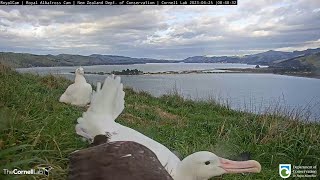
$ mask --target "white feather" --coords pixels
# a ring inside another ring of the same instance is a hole
[[[99,82],[97,82],[97,87],[96,91],[99,92],[101,89],[101,83]]]

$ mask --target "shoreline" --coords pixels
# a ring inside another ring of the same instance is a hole
[[[144,72],[141,74],[132,75],[128,74],[115,74],[118,75],[125,75],[129,76],[144,75],[164,75],[185,74],[214,74],[229,73],[227,74],[234,73],[245,73],[264,74],[271,74],[282,75],[298,77],[311,78],[316,79],[320,79],[320,74],[315,74],[311,72],[304,72],[278,73],[274,73],[273,70],[275,69],[263,68],[253,68],[255,69],[248,68],[244,69],[236,68],[226,68],[222,69],[216,69],[196,70],[176,71],[153,72]],[[109,75],[112,73],[98,72],[86,72],[85,74],[105,75]],[[69,72],[73,74],[75,73],[73,72]]]

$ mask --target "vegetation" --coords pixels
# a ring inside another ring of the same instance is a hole
[[[131,69],[125,69],[127,70],[117,71],[112,71],[111,74],[120,75],[142,75],[143,73],[144,72],[137,69],[129,70]]]
[[[143,71],[141,71],[137,69],[129,70],[131,69],[125,69],[127,70],[117,71],[112,71],[111,73],[103,72],[85,72],[85,74],[90,74],[105,75],[112,75],[110,74],[119,75],[140,75],[144,74]],[[72,73],[76,73],[74,72],[69,72]]]
[[[312,55],[299,58],[299,61],[302,63],[306,64],[310,64],[315,67],[315,68],[320,69],[320,53],[317,53]]]
[[[303,56],[281,61],[279,61],[268,68],[272,71],[272,73],[278,74],[282,74],[300,76],[311,77],[320,78],[320,53],[315,53],[315,54]]]
[[[219,105],[213,101],[208,102],[185,100],[176,94],[168,95],[156,98],[144,92],[136,92],[126,88],[125,109],[117,121],[125,125],[135,129],[156,140],[173,150],[180,152],[184,157],[196,151],[203,150],[211,151],[223,157],[228,157],[236,155],[242,152],[251,152],[252,158],[260,162],[262,166],[262,172],[258,174],[241,174],[223,175],[223,179],[244,179],[248,180],[267,179],[279,179],[278,170],[279,163],[289,163],[293,165],[320,165],[320,124],[308,122],[301,122],[291,117],[274,114],[264,115],[258,115],[231,110],[227,107]],[[44,164],[50,165],[54,168],[50,173],[50,179],[65,179],[68,172],[68,156],[73,151],[87,147],[87,143],[83,142],[75,132],[76,121],[86,109],[64,104],[58,102],[59,97],[71,82],[65,79],[52,76],[40,76],[28,74],[19,74],[0,64],[0,169],[6,168],[11,170],[15,167],[21,169],[29,169]],[[25,175],[18,178],[39,179],[43,176]],[[0,179],[12,179],[14,175],[4,175],[0,173]]]

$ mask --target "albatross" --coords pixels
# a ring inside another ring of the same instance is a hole
[[[101,89],[96,92],[92,98],[91,104],[87,111],[83,113],[82,117],[79,117],[77,121],[78,123],[75,128],[77,134],[87,139],[88,141],[93,142],[93,139],[97,136],[103,135],[109,138],[109,142],[130,141],[138,143],[150,149],[157,157],[162,165],[174,180],[206,180],[212,177],[228,173],[244,173],[246,172],[257,173],[261,171],[261,167],[260,163],[254,160],[244,161],[233,161],[218,156],[211,152],[205,151],[196,152],[181,160],[172,152],[167,147],[135,130],[117,123],[115,120],[120,115],[124,108],[124,101],[125,91],[124,93],[120,77],[112,75],[106,78]]]
[[[78,106],[85,106],[90,102],[92,94],[92,86],[86,82],[86,80],[84,76],[84,69],[81,67],[80,67],[76,69],[75,74],[75,80],[73,84],[69,85],[67,89],[65,91],[61,96],[59,100],[59,102],[61,102]]]

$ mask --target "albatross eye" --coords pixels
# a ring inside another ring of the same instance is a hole
[[[205,165],[209,165],[210,163],[210,161],[206,161],[205,164]]]

